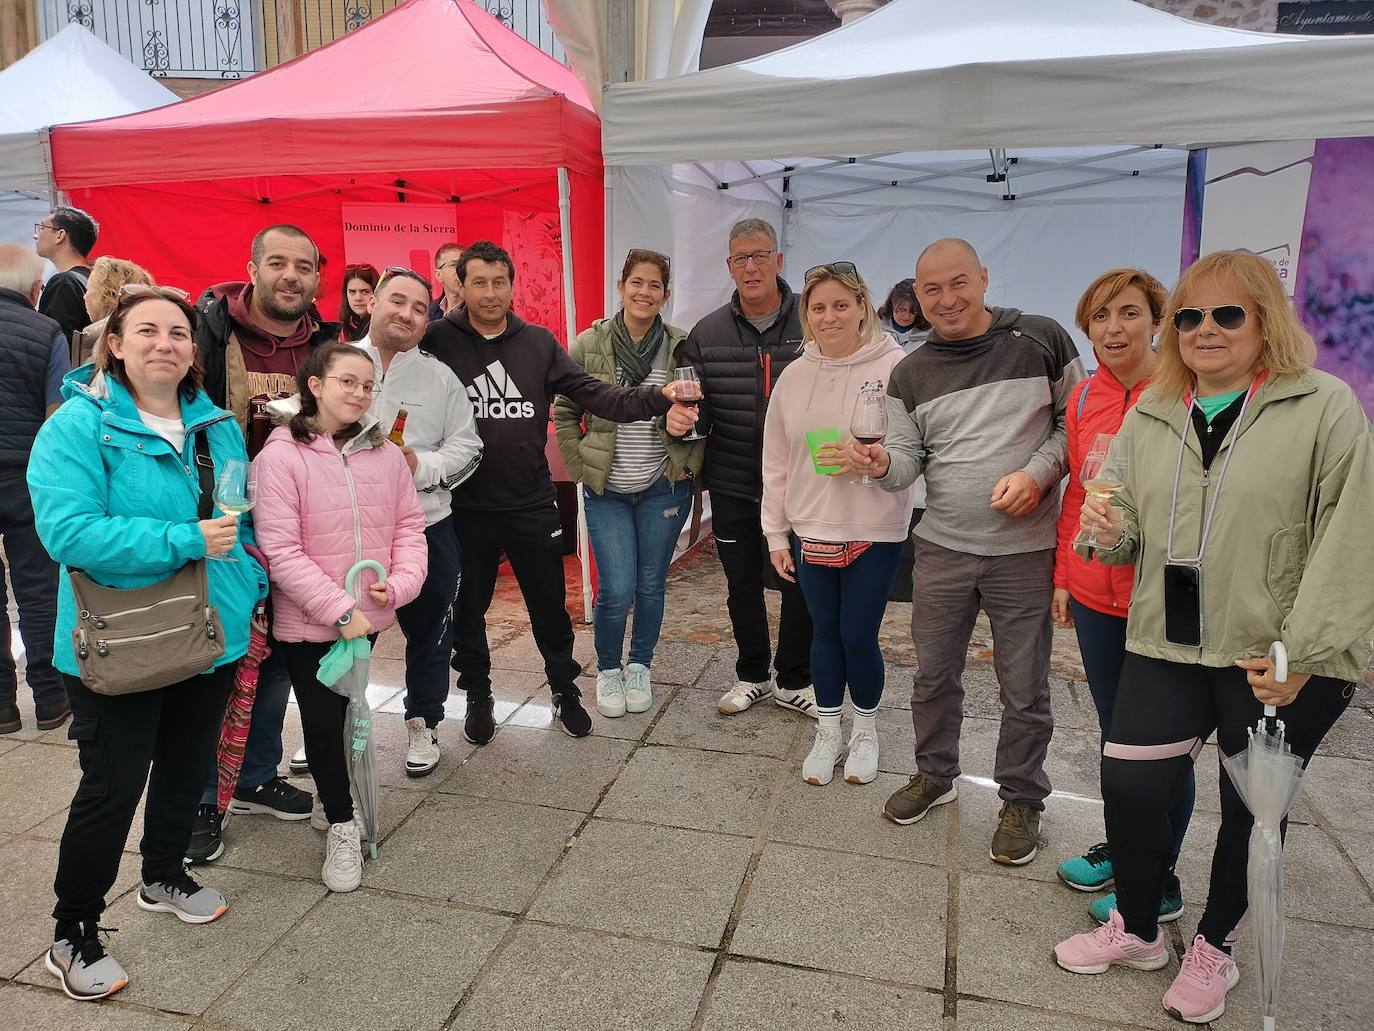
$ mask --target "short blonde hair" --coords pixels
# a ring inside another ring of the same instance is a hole
[[[114,310],[123,286],[133,284],[149,286],[156,285],[150,273],[131,261],[102,255],[94,262],[88,281],[87,290],[99,303],[100,318],[106,317]]]
[[[1146,296],[1153,324],[1162,321],[1167,300],[1167,292],[1160,281],[1143,269],[1117,268],[1103,273],[1092,282],[1080,298],[1075,314],[1075,323],[1084,334],[1088,334],[1091,318],[1126,289],[1132,286],[1139,288]]]
[[[1313,367],[1316,359],[1316,343],[1299,321],[1273,266],[1268,260],[1247,251],[1217,251],[1202,257],[1182,274],[1169,299],[1165,324],[1158,342],[1159,365],[1150,389],[1165,397],[1182,397],[1196,386],[1196,377],[1181,357],[1178,332],[1171,317],[1180,307],[1189,307],[1200,283],[1209,282],[1238,293],[1233,303],[1240,303],[1257,320],[1262,342],[1257,366],[1272,378],[1298,375]]]
[[[813,341],[815,337],[809,321],[809,300],[815,289],[824,282],[833,281],[853,292],[862,310],[859,340],[860,346],[865,346],[877,339],[885,332],[880,323],[874,307],[869,289],[856,268],[853,272],[837,272],[829,265],[821,265],[813,269],[806,277],[800,300],[800,320],[804,341]]]

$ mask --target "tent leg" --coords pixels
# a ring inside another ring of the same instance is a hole
[[[576,336],[577,328],[574,286],[570,207],[570,182],[567,168],[560,166],[557,170],[563,287],[566,336],[569,347]],[[577,504],[577,546],[582,581],[583,621],[590,622],[592,610],[591,565],[590,550],[581,485],[576,488]]]

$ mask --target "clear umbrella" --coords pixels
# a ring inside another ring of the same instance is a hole
[[[370,641],[365,636],[347,640],[341,637],[321,659],[318,676],[320,682],[349,700],[346,722],[346,743],[353,792],[365,830],[370,858],[376,859],[379,833],[380,789],[370,707],[366,696],[371,650]],[[379,584],[385,584],[386,572],[379,562],[364,559],[349,570],[345,579],[345,589],[356,598],[355,586],[359,572],[369,568],[377,573]]]
[[[1265,706],[1263,716],[1249,733],[1249,745],[1235,755],[1224,759],[1224,765],[1240,796],[1255,818],[1249,844],[1247,880],[1250,921],[1254,930],[1265,1031],[1275,1030],[1285,931],[1281,825],[1299,795],[1304,771],[1301,756],[1295,756],[1285,741],[1285,725],[1272,706]],[[1287,681],[1287,654],[1282,642],[1275,642],[1270,651],[1276,682]]]

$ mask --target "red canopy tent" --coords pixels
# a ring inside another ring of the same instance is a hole
[[[138,114],[59,127],[51,135],[55,182],[101,222],[99,251],[137,260],[163,282],[197,291],[215,282],[243,278],[251,238],[263,225],[286,222],[309,231],[326,257],[343,257],[342,205],[375,202],[454,205],[460,242],[486,238],[502,242],[512,212],[525,219],[521,248],[512,248],[518,263],[516,307],[529,318],[542,312],[558,336],[571,335],[579,311],[584,324],[604,309],[603,194],[599,123],[585,90],[572,71],[531,45],[468,0],[408,0],[375,21],[305,56],[198,97]],[[334,273],[323,301],[326,317],[341,285]],[[556,305],[571,287],[575,304]],[[409,265],[407,250],[392,260]]]

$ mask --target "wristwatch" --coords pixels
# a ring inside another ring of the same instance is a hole
[[[338,627],[344,627],[351,622],[353,610],[351,609],[335,622]]]

